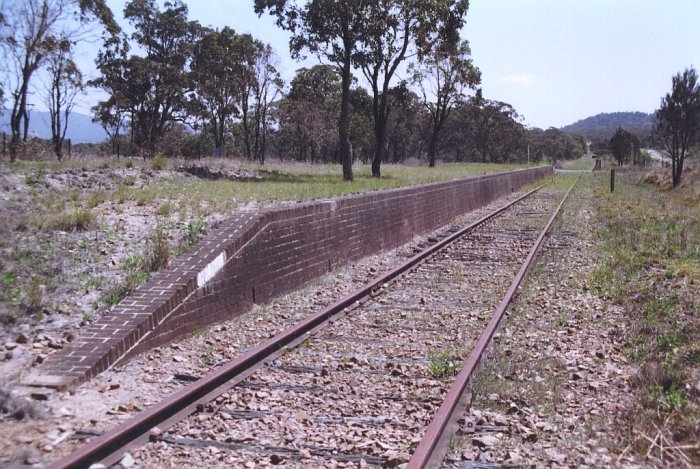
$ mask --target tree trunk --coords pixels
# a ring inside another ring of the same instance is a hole
[[[430,139],[428,151],[429,167],[435,167],[436,163],[436,157],[438,140],[438,136],[435,129],[432,134]]]
[[[381,177],[381,164],[383,160],[386,146],[386,139],[387,131],[386,133],[387,122],[386,103],[384,102],[380,107],[377,113],[374,114],[378,117],[375,120],[375,148],[374,157],[372,163],[372,176],[379,178]]]
[[[351,146],[349,138],[350,85],[351,83],[351,64],[350,55],[346,53],[342,69],[341,76],[342,91],[341,108],[339,120],[339,142],[340,158],[343,170],[343,180],[348,181],[353,181]],[[348,46],[345,50],[350,50]]]

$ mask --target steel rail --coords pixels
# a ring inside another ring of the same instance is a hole
[[[451,434],[447,430],[450,423],[460,416],[455,414],[461,400],[487,348],[519,286],[524,278],[552,225],[572,190],[580,178],[580,175],[568,190],[530,250],[525,260],[473,349],[465,361],[453,384],[428,427],[424,435],[408,463],[405,469],[418,469],[438,467],[445,455],[448,445],[444,443],[450,438]]]
[[[155,427],[161,432],[169,425],[192,412],[186,411],[211,396],[212,392],[225,385],[230,381],[259,366],[284,348],[292,345],[301,338],[351,306],[381,288],[388,282],[430,257],[435,253],[472,230],[505,211],[542,188],[544,184],[537,187],[515,200],[494,211],[427,248],[395,268],[347,295],[329,306],[292,326],[231,361],[141,412],[79,448],[74,452],[51,464],[49,468],[53,469],[72,468],[88,468],[93,464],[101,462],[110,464],[118,461],[126,450],[137,442],[145,440]]]

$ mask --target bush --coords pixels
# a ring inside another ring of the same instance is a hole
[[[144,262],[144,270],[148,272],[154,272],[167,267],[169,262],[170,252],[166,236],[161,225],[158,224],[153,236],[149,239],[149,244]]]
[[[165,156],[161,154],[158,154],[153,160],[151,166],[153,170],[163,170],[167,168],[167,164],[168,164],[167,160]]]

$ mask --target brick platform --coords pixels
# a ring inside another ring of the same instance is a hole
[[[99,320],[82,330],[76,341],[52,356],[21,381],[28,385],[63,387],[82,383],[119,362],[154,347],[184,336],[198,328],[231,318],[248,310],[255,303],[261,303],[298,288],[313,279],[350,261],[403,244],[416,236],[447,224],[458,215],[468,212],[553,172],[550,166],[459,180],[428,184],[261,210],[237,212],[172,264],[171,268],[158,273]]]

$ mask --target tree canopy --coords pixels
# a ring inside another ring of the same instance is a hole
[[[656,112],[658,123],[656,129],[671,157],[672,163],[672,172],[673,188],[680,184],[685,158],[690,146],[694,144],[700,131],[700,85],[697,72],[693,67],[675,75],[672,79],[672,90],[662,98],[660,108]]]

